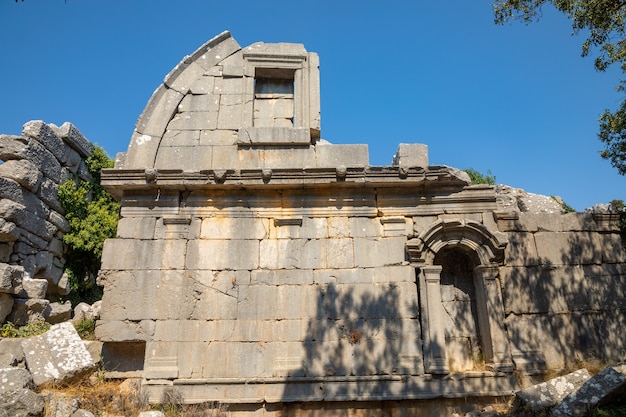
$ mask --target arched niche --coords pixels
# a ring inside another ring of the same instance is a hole
[[[471,313],[476,322],[481,351],[486,363],[492,370],[510,372],[513,368],[508,341],[504,326],[504,312],[500,285],[498,280],[499,272],[498,266],[502,264],[507,243],[505,235],[499,232],[492,233],[482,224],[474,221],[453,220],[437,222],[417,237],[407,242],[407,250],[411,263],[416,269],[422,322],[424,345],[424,362],[426,372],[436,374],[446,374],[451,371],[448,357],[451,346],[446,345],[446,324],[444,320],[448,318],[442,295],[442,275],[444,268],[455,269],[445,263],[454,262],[455,257],[463,257],[468,269],[471,269],[472,293],[475,311]]]

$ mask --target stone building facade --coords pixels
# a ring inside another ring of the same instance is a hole
[[[242,410],[260,413],[287,407],[342,407],[345,401],[369,407],[399,407],[428,399],[509,395],[519,383],[514,371],[537,372],[592,357],[614,362],[624,357],[626,267],[624,253],[615,216],[609,213],[553,214],[526,212],[502,199],[493,186],[470,186],[467,174],[450,167],[429,165],[426,145],[401,143],[390,167],[369,166],[367,145],[333,145],[320,138],[319,58],[299,44],[256,44],[243,48],[225,31],[182,60],[155,92],[138,121],[127,153],[118,156],[115,169],[104,171],[102,184],[123,203],[117,237],[105,243],[100,281],[104,288],[102,312],[96,331],[111,375],[140,375],[151,401],[159,401],[165,388],[178,390],[186,402],[216,401],[234,403]]]

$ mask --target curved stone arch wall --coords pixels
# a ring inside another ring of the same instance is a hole
[[[498,280],[499,272],[498,265],[502,265],[507,241],[504,234],[499,232],[492,233],[483,224],[468,220],[441,220],[435,223],[418,237],[407,242],[407,251],[411,262],[417,270],[424,343],[424,364],[426,372],[436,374],[446,374],[451,372],[446,351],[446,337],[443,320],[444,312],[441,289],[441,273],[444,267],[435,264],[436,255],[448,249],[460,250],[471,259],[474,265],[473,276],[476,298],[477,314],[482,349],[487,365],[494,371],[512,371],[513,367],[504,324],[504,310],[501,290]]]

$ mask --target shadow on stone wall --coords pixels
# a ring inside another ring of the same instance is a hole
[[[407,390],[414,389],[399,376],[423,374],[422,350],[417,291],[415,285],[413,294],[401,294],[401,288],[393,284],[372,285],[368,291],[364,285],[351,286],[331,283],[321,287],[316,300],[317,314],[309,320],[306,339],[304,343],[305,356],[299,369],[292,370],[283,397],[286,401],[296,398],[323,399],[329,401],[357,399],[399,398]],[[402,382],[393,385],[390,381]]]
[[[503,293],[507,329],[516,366],[519,370],[531,372],[551,368],[588,366],[589,362],[619,362],[626,359],[626,341],[622,335],[626,324],[626,267],[619,235],[612,233],[597,233],[599,226],[590,214],[576,214],[579,221],[578,225],[568,227],[565,219],[563,228],[554,228],[555,232],[540,230],[532,233],[518,233],[512,236],[511,244],[523,265],[502,268],[500,276]]]

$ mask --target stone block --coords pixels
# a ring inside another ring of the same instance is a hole
[[[520,391],[516,392],[516,398],[520,400],[525,406],[533,410],[538,411],[542,409],[553,407],[562,401],[567,396],[582,386],[591,376],[586,369],[582,369],[566,375],[551,379],[545,382],[531,386]]]
[[[196,147],[160,147],[157,156],[154,166],[159,169],[179,169],[183,168],[190,171],[197,171],[209,169],[212,158],[213,147],[207,146],[198,146]]]
[[[303,147],[280,149],[274,149],[271,147],[266,146],[261,152],[262,166],[264,168],[276,169],[287,168],[308,168],[315,167],[315,152],[313,147]]]
[[[4,416],[19,417],[23,417],[41,415],[44,410],[44,402],[43,398],[30,389],[33,388],[33,380],[27,369],[8,367],[6,368],[0,368],[0,415]]]
[[[598,264],[602,262],[602,255],[603,249],[601,245],[599,234],[584,232],[538,232],[534,234],[538,254],[542,264],[547,265],[588,264]]]
[[[421,144],[399,144],[396,153],[393,158],[392,164],[393,166],[408,167],[419,167],[424,168],[428,167],[428,149],[427,145]]]
[[[590,409],[609,398],[616,399],[623,399],[626,392],[626,365],[616,367],[608,367],[598,373],[584,382],[582,386],[564,398],[552,411],[551,417],[583,417],[588,415]]]
[[[240,239],[242,238],[263,240],[268,236],[270,223],[269,219],[263,218],[244,218],[222,217],[209,217],[202,220],[200,239]]]
[[[22,350],[22,338],[4,338],[0,340],[0,368],[15,367],[25,368],[24,362],[25,360],[24,354]]]
[[[532,233],[520,232],[516,233],[510,233],[508,238],[509,242],[505,251],[505,264],[511,266],[532,266],[539,265],[539,257],[537,253],[537,249],[534,237]]]
[[[205,95],[209,95],[213,93],[215,84],[215,76],[205,74],[194,81],[190,86],[189,93],[186,97],[190,95],[195,95],[200,96]]]
[[[155,233],[156,217],[126,217],[124,218],[120,218],[118,222],[117,233],[117,237],[123,239],[153,239]]]
[[[103,320],[97,322],[95,332],[97,339],[103,342],[144,342],[152,339],[153,335],[150,331],[150,327],[142,326],[140,322],[134,322],[113,320],[113,321]]]
[[[16,216],[24,216],[24,212],[30,213],[41,219],[45,219],[48,215],[50,210],[47,205],[41,202],[37,196],[29,191],[23,188],[16,182],[6,178],[0,177],[0,195],[3,199],[1,205],[0,211],[4,219],[12,220]],[[31,225],[29,222],[24,225],[27,227]],[[13,221],[19,223],[19,220]]]
[[[222,129],[235,130],[243,126],[243,115],[244,103],[242,94],[222,94],[220,97],[220,107],[216,117],[213,119],[218,123],[212,127],[208,127],[207,129]]]
[[[327,249],[326,254],[326,268],[353,268],[355,264],[354,243],[353,239],[347,238],[341,239],[330,239],[326,240],[326,245]]]
[[[350,235],[351,226],[350,219],[346,217],[329,217],[327,223],[328,221],[328,234],[330,238],[334,238],[349,237]]]
[[[13,250],[12,242],[18,240],[20,236],[19,229],[15,223],[7,221],[0,217],[0,242],[7,243],[11,242],[11,245],[6,245],[2,250],[2,259],[8,258]]]
[[[298,222],[291,222],[292,219],[288,218],[276,218],[269,222],[270,230],[269,237],[273,239],[322,239],[328,237],[328,233],[327,218],[314,218],[308,217],[298,218],[296,217],[292,220],[298,220]]]
[[[223,76],[215,79],[215,86],[214,93],[221,95],[240,95],[245,92],[244,87],[244,78],[240,76],[225,76],[222,74]]]
[[[0,176],[8,178],[18,183],[27,189],[32,192],[36,192],[38,188],[43,176],[36,165],[29,161],[24,159],[20,160],[10,160],[0,164]]]
[[[309,285],[314,283],[314,270],[284,270],[260,269],[258,270],[251,271],[251,276],[250,283],[256,285],[262,284],[263,285]]]
[[[235,269],[253,270],[259,267],[259,240],[243,240],[239,239],[225,240],[209,240],[199,239],[189,241],[187,246],[186,269],[208,269],[212,270]]]
[[[191,147],[199,145],[200,131],[196,130],[170,130],[168,129],[165,133],[161,141],[160,148],[165,147]]]
[[[202,146],[231,146],[237,144],[238,132],[235,130],[204,130],[200,132],[199,144]]]
[[[65,218],[65,217],[57,212],[54,211],[50,211],[47,220],[51,223],[58,228],[58,230],[64,233],[66,233],[70,231],[70,227],[69,223]]]
[[[40,120],[33,120],[35,121],[30,121],[23,125],[22,136],[36,140],[42,144],[49,151],[55,156],[58,161],[64,162],[65,146],[64,141],[57,136],[52,128]]]
[[[45,178],[41,183],[36,195],[53,210],[59,212],[65,212],[58,198],[58,185],[53,181],[49,179]]]
[[[340,166],[353,167],[362,167],[369,166],[369,162],[368,145],[344,145],[322,144],[317,144],[315,147],[315,151],[316,167],[336,167]]]
[[[6,293],[13,294],[16,288],[20,285],[22,281],[25,277],[25,271],[23,267],[15,265],[10,265],[2,263],[0,265],[0,293]]]
[[[17,326],[23,326],[29,323],[45,320],[46,312],[51,301],[44,299],[28,299],[14,298],[14,304],[12,312],[6,319]]]
[[[52,382],[62,384],[69,383],[92,371],[96,366],[71,322],[57,324],[52,326],[49,331],[39,336],[35,336],[24,340],[22,344],[27,364],[36,386]]]
[[[110,273],[106,282],[107,290],[102,299],[102,321],[127,320],[137,321],[144,320],[181,319],[189,318],[196,306],[198,294],[194,291],[201,292],[202,288],[195,287],[196,281],[191,279],[188,275],[178,271],[159,270],[145,271],[131,271],[127,270]]]
[[[50,303],[44,314],[47,322],[53,324],[61,323],[66,321],[71,318],[72,311],[72,307],[70,302],[62,303],[54,302]]]
[[[186,242],[182,240],[142,240],[120,239],[107,239],[104,244],[102,260],[102,268],[116,270],[129,270],[146,268],[147,265],[150,269],[182,269],[185,265],[185,258]]]
[[[206,70],[196,62],[192,61],[190,57],[187,57],[177,65],[164,79],[164,85],[169,88],[179,92],[182,94],[187,94],[190,90],[192,84],[198,79],[202,77]]]
[[[289,146],[294,145],[307,146],[311,144],[311,140],[310,129],[304,128],[282,127],[258,127],[257,123],[254,127],[246,127],[238,129],[238,135],[237,144],[247,146],[253,145],[282,146]],[[258,108],[255,103],[255,115]]]
[[[614,233],[610,234],[602,234],[596,235],[597,240],[599,241],[602,249],[602,263],[622,263],[626,258],[626,249],[624,248],[623,241],[619,234]]]
[[[54,181],[59,181],[61,170],[61,166],[59,162],[52,153],[47,150],[44,146],[36,141],[27,138],[4,135],[0,135],[0,160],[5,161],[13,159],[24,159],[28,160],[38,167],[41,172],[48,178]]]
[[[376,238],[383,235],[383,227],[381,222],[379,218],[352,217],[348,220],[350,220],[350,235],[353,237],[372,237]]]
[[[52,128],[59,137],[63,139],[65,143],[69,145],[73,149],[83,158],[88,158],[93,153],[93,146],[75,126],[69,122],[66,122],[56,129],[54,125],[51,125]]]
[[[4,322],[7,316],[11,313],[13,306],[14,302],[13,297],[11,294],[0,292],[0,324]]]
[[[383,238],[354,238],[355,267],[379,267],[389,265],[400,264],[405,262],[405,252],[406,238],[402,237],[387,237]]]
[[[20,291],[16,293],[18,297],[23,298],[28,298],[41,299],[45,298],[47,291],[48,285],[48,281],[45,279],[33,279],[26,276],[22,281],[20,287]]]
[[[201,112],[187,112],[177,113],[173,119],[168,123],[167,128],[168,131],[174,130],[179,131],[193,131],[217,129],[218,127],[218,112],[214,111],[205,111]],[[228,127],[220,127],[220,129],[226,128]]]

